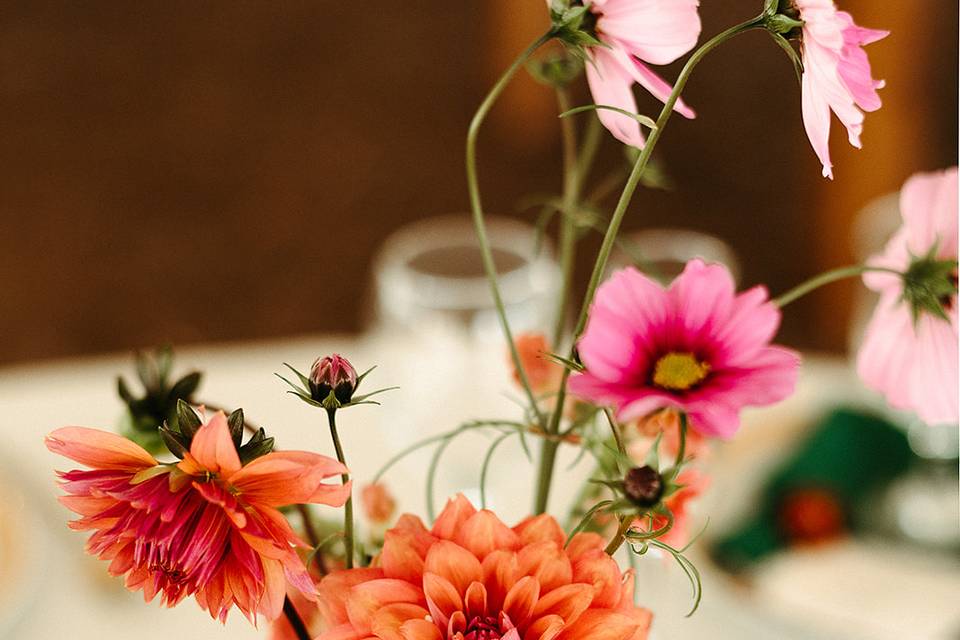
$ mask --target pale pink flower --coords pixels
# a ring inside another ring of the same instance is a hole
[[[584,335],[577,346],[586,371],[572,376],[569,387],[577,396],[595,403],[617,406],[620,421],[628,422],[662,408],[674,408],[688,413],[691,427],[708,436],[730,437],[739,429],[739,413],[744,406],[773,404],[792,394],[798,374],[799,356],[790,350],[769,344],[780,324],[780,311],[768,298],[766,288],[759,286],[737,295],[732,277],[726,267],[696,259],[690,262],[667,289],[631,266],[616,273],[598,290]]]
[[[915,318],[910,304],[904,300],[904,280],[896,274],[873,272],[864,276],[865,285],[881,294],[880,300],[866,331],[857,362],[858,372],[868,386],[881,392],[893,407],[915,411],[922,420],[931,424],[958,422],[958,315],[956,293],[942,302],[947,319],[921,309]],[[954,167],[946,171],[914,175],[905,184],[899,197],[903,225],[889,241],[883,253],[869,260],[870,265],[906,271],[915,259],[928,256],[935,247],[934,259],[956,261],[958,253],[958,170]],[[953,269],[954,284],[957,271]]]
[[[591,0],[589,10],[595,18],[595,36],[604,46],[589,47],[586,74],[595,104],[613,106],[634,113],[638,112],[633,90],[634,83],[638,83],[660,100],[665,102],[673,88],[652,71],[646,63],[661,65],[670,63],[691,50],[696,43],[701,29],[697,0]],[[644,139],[637,121],[630,117],[607,109],[601,109],[596,113],[604,125],[618,140],[635,147],[643,147]],[[679,99],[674,108],[679,113],[689,118],[695,117],[694,111]]]
[[[294,547],[306,547],[277,508],[298,502],[342,506],[350,494],[350,486],[324,484],[322,480],[347,472],[342,464],[325,456],[299,451],[270,452],[242,466],[224,414],[218,412],[197,431],[183,460],[176,464],[161,464],[135,443],[108,432],[79,427],[64,427],[46,437],[47,449],[92,468],[59,473],[65,494],[59,501],[82,517],[69,524],[74,530],[93,530],[87,544],[88,552],[110,562],[108,572],[114,576],[126,575],[125,585],[131,590],[142,590],[147,602],[160,593],[163,604],[172,607],[190,595],[215,618],[223,621],[234,604],[255,623],[258,613],[271,620],[280,616],[288,582],[310,600],[316,600],[315,586]]]
[[[803,22],[801,47],[804,70],[802,77],[802,112],[804,125],[810,141],[823,166],[823,176],[833,178],[829,149],[831,109],[847,129],[850,144],[861,149],[860,136],[863,128],[864,112],[873,112],[882,106],[877,90],[885,85],[883,81],[873,79],[868,58],[862,47],[886,37],[890,32],[864,28],[856,25],[849,13],[837,10],[833,0],[792,0]]]

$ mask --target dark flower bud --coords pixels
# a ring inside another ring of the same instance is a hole
[[[659,472],[649,466],[631,468],[626,474],[623,481],[623,486],[626,497],[639,506],[650,507],[658,503],[663,493],[664,484]]]
[[[323,403],[329,396],[332,390],[338,402],[345,404],[349,402],[357,386],[357,375],[356,371],[349,361],[337,354],[319,358],[312,365],[309,377],[309,384],[313,400]]]

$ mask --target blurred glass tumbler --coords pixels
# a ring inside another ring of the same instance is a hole
[[[718,237],[694,230],[663,228],[654,228],[624,235],[610,262],[609,271],[632,265],[640,269],[666,286],[682,272],[685,265],[691,259],[700,258],[707,262],[724,264],[730,271],[735,282],[739,282],[740,274],[739,262],[732,247]]]
[[[419,336],[450,336],[482,343],[503,341],[473,225],[468,214],[425,219],[402,228],[387,239],[378,254],[374,267],[375,316],[372,320],[376,329],[394,332],[411,332]],[[548,246],[537,247],[534,227],[509,219],[492,217],[487,220],[488,235],[497,267],[501,294],[513,332],[548,330],[561,280],[559,269]]]

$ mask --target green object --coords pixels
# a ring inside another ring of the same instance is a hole
[[[838,409],[828,415],[823,422],[800,447],[770,478],[761,495],[757,516],[715,544],[712,550],[715,560],[727,569],[738,571],[789,545],[789,539],[780,526],[781,507],[785,498],[796,492],[811,489],[828,492],[841,505],[847,526],[855,531],[857,527],[856,508],[909,467],[914,456],[902,431],[882,418],[848,409]]]

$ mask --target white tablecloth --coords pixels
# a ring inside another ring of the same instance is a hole
[[[84,535],[65,528],[69,513],[55,502],[54,469],[70,468],[71,463],[47,452],[42,443],[43,434],[66,424],[112,428],[122,412],[115,394],[115,375],[133,377],[131,356],[121,355],[13,367],[0,371],[0,418],[3,422],[0,466],[6,507],[0,511],[8,522],[12,511],[20,529],[37,520],[19,557],[31,570],[17,581],[16,597],[4,597],[0,575],[0,636],[16,640],[106,640],[135,637],[139,640],[241,639],[265,637],[234,612],[225,627],[213,621],[190,600],[170,612],[123,590],[118,581],[107,577],[104,564],[82,554]],[[504,356],[497,345],[469,347],[441,336],[389,340],[332,336],[179,349],[175,371],[199,368],[206,373],[198,396],[226,407],[243,407],[249,419],[267,428],[282,448],[305,448],[333,454],[322,415],[288,394],[273,372],[282,372],[283,361],[305,370],[316,356],[336,351],[348,356],[360,370],[377,363],[378,367],[365,384],[368,389],[397,385],[402,389],[383,395],[383,406],[361,406],[337,416],[350,467],[361,485],[394,452],[411,440],[450,429],[468,418],[518,416]],[[682,617],[689,603],[689,587],[679,570],[658,558],[643,559],[641,594],[657,614],[654,637],[662,639],[827,638],[756,612],[743,593],[706,567],[702,609],[690,620]],[[763,434],[767,429],[785,442],[800,435],[807,418],[832,401],[851,401],[851,378],[844,363],[814,358],[807,367],[797,396],[777,409],[749,412],[740,437],[716,461],[749,459],[756,473],[772,464]],[[534,471],[516,444],[500,448],[489,484],[492,505],[507,522],[521,518],[530,506]],[[453,490],[464,489],[475,498],[480,460],[487,441],[474,435],[451,447],[437,486],[438,503]],[[402,461],[386,478],[394,493],[402,497],[400,508],[424,514],[424,473],[429,450]],[[586,464],[567,472],[571,451],[558,464],[558,480],[552,493],[559,509],[590,470]],[[717,486],[730,488],[719,467]]]

